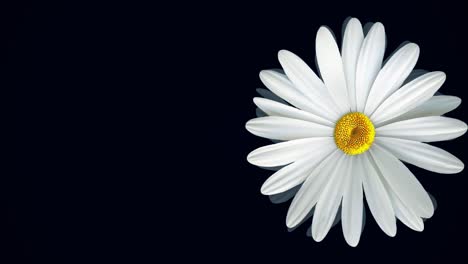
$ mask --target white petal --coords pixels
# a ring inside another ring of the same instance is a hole
[[[464,166],[463,162],[445,150],[423,143],[415,141],[395,138],[383,137],[376,137],[375,143],[383,147],[402,161],[409,163],[427,170],[445,174],[457,173],[463,170]]]
[[[322,149],[330,149],[330,151],[337,148],[332,137],[319,137],[315,138],[309,138],[293,140],[270,145],[265,146],[257,149],[248,154],[247,159],[250,163],[257,166],[268,167],[282,166],[293,162],[305,156],[313,156]]]
[[[431,142],[448,140],[456,138],[464,134],[467,129],[467,125],[462,121],[455,119],[446,117],[434,116],[424,117],[406,120],[389,124],[376,129],[376,137],[393,137],[424,142]]]
[[[274,93],[294,106],[298,108],[332,121],[334,121],[340,116],[337,114],[330,114],[330,116],[326,116],[327,111],[324,110],[317,106],[300,91],[296,87],[295,85],[291,83],[285,75],[272,70],[264,70],[260,72],[260,78],[264,85]]]
[[[374,218],[379,226],[387,235],[392,237],[396,235],[396,221],[392,205],[388,193],[383,184],[376,169],[369,158],[371,158],[367,152],[358,156],[357,160],[363,168],[363,173],[362,177],[364,190],[367,203]]]
[[[337,164],[328,176],[329,178],[323,189],[314,211],[314,217],[312,221],[312,236],[317,243],[324,239],[331,227],[341,203],[341,199],[343,196],[343,190],[344,184],[343,179],[349,177],[351,166],[351,159],[348,155],[343,155],[341,164]]]
[[[432,216],[434,211],[434,207],[428,194],[423,187],[407,167],[394,156],[375,143],[370,150],[370,152],[381,173],[392,190],[395,194],[409,209],[419,216],[422,217],[428,218]]]
[[[329,137],[333,135],[333,128],[331,127],[301,120],[274,116],[256,118],[249,120],[246,124],[246,129],[251,133],[258,136],[271,139],[282,140],[290,140],[313,137]]]
[[[316,37],[316,49],[317,63],[320,70],[321,76],[325,84],[336,103],[341,110],[342,114],[349,112],[350,108],[347,89],[342,60],[337,44],[331,32],[327,28],[322,26],[318,31]]]
[[[362,180],[361,178],[363,174],[362,170],[362,166],[354,164],[351,169],[351,172],[346,181],[344,189],[341,214],[343,232],[345,239],[349,245],[355,247],[359,242],[360,237],[362,228],[363,216],[363,197]],[[351,156],[352,162],[356,162],[357,157]]]
[[[423,231],[424,228],[424,224],[421,217],[420,217],[407,207],[403,203],[396,195],[388,185],[385,181],[384,184],[389,194],[395,214],[396,217],[404,224],[410,228],[416,231]]]
[[[292,228],[299,224],[308,214],[314,206],[318,200],[323,187],[329,179],[330,174],[334,169],[336,167],[342,165],[344,155],[341,151],[335,150],[332,154],[325,159],[307,178],[294,198],[289,208],[286,219],[286,225],[290,228]]]
[[[380,104],[399,88],[411,72],[417,62],[419,55],[419,46],[413,43],[409,43],[401,48],[391,57],[378,74],[373,84],[368,97],[364,113],[367,115],[371,115]]]
[[[457,108],[461,103],[461,99],[455,96],[438,95],[432,97],[427,101],[413,109],[401,115],[387,121],[380,123],[379,126],[382,126],[391,123],[420,117],[433,116],[438,116],[443,115]]]
[[[356,93],[357,111],[363,112],[370,89],[377,75],[381,68],[382,63],[385,50],[385,31],[384,27],[381,23],[377,22],[372,27],[366,36],[362,44],[357,64],[356,75]]]
[[[270,195],[280,193],[290,189],[300,184],[305,181],[312,171],[328,156],[337,148],[329,145],[325,147],[320,149],[319,149],[305,156],[293,163],[281,169],[268,178],[262,186],[261,189],[261,193],[265,195]]]
[[[331,229],[337,225],[341,220],[341,206],[340,206],[337,211],[336,216],[333,217],[334,219],[333,223],[330,229]],[[312,237],[312,225],[310,225],[306,232],[306,236],[308,237]],[[315,208],[314,207],[311,211],[311,213],[305,218],[308,218],[313,216]]]
[[[446,77],[443,72],[432,72],[415,79],[398,90],[385,100],[370,117],[374,124],[378,125],[382,122],[391,119],[411,110],[429,100],[445,81]]]
[[[355,18],[351,18],[348,22],[343,36],[342,53],[343,67],[346,78],[346,80],[350,105],[352,111],[357,111],[356,106],[356,93],[355,82],[357,63],[361,47],[364,37],[362,26],[359,20]]]
[[[256,90],[258,94],[259,94],[264,98],[272,100],[278,102],[278,103],[287,104],[287,102],[285,101],[277,95],[270,91],[266,89],[261,88],[257,88]]]
[[[342,164],[336,165],[333,171],[329,174],[329,178],[328,182],[323,189],[315,209],[312,224],[312,236],[316,242],[322,241],[330,229],[333,223],[342,199],[344,183],[344,179],[349,178],[350,174],[352,161],[350,156],[344,155]]]
[[[264,112],[271,116],[276,116],[285,117],[307,121],[324,125],[334,127],[334,123],[328,120],[302,110],[283,104],[264,98],[257,97],[253,99],[255,104]]]
[[[278,54],[278,58],[287,76],[298,90],[307,98],[312,102],[314,108],[320,109],[320,113],[313,113],[319,115],[325,118],[330,118],[333,120],[339,119],[340,114],[327,89],[323,83],[306,63],[293,53],[282,49]]]

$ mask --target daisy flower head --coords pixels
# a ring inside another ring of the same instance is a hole
[[[246,129],[252,134],[273,140],[274,144],[261,147],[248,154],[247,159],[251,164],[262,167],[280,168],[264,182],[260,192],[265,195],[273,195],[285,192],[294,188],[298,189],[287,213],[286,224],[290,229],[300,224],[313,212],[311,234],[314,240],[322,241],[332,226],[336,218],[340,218],[345,241],[355,247],[359,242],[363,226],[364,201],[366,201],[372,215],[381,229],[389,236],[396,236],[396,218],[413,230],[422,231],[424,227],[423,219],[430,218],[434,212],[434,206],[429,195],[414,175],[402,162],[403,161],[433,172],[447,174],[457,173],[463,170],[464,164],[452,154],[426,143],[457,138],[466,132],[467,126],[464,122],[442,115],[456,108],[461,102],[459,97],[435,94],[447,78],[441,71],[427,72],[414,69],[420,53],[418,45],[408,42],[399,48],[384,62],[386,39],[384,26],[379,22],[372,24],[366,35],[359,20],[353,17],[347,20],[340,49],[331,31],[326,27],[320,27],[316,36],[316,59],[319,76],[302,60],[290,51],[284,50],[279,51],[278,58],[283,70],[265,70],[260,72],[260,79],[269,90],[263,89],[258,90],[262,97],[253,98],[259,116],[246,122]]]

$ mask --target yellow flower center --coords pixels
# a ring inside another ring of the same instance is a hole
[[[372,144],[374,140],[375,134],[375,130],[374,126],[368,117],[364,114],[357,112],[351,112],[341,117],[336,124],[334,132],[334,137],[337,147],[347,154],[350,155],[355,155],[360,154],[368,150]]]

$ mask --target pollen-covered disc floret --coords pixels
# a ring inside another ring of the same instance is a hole
[[[374,126],[368,117],[364,114],[357,112],[352,112],[347,114],[340,118],[336,124],[334,132],[334,137],[337,147],[347,154],[350,155],[355,155],[360,154],[368,150],[372,144],[374,140],[375,134],[375,130]]]

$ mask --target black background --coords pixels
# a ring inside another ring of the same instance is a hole
[[[376,1],[364,4],[324,1],[301,4],[284,2],[278,3],[214,3],[133,4],[117,2],[96,4],[24,3],[6,9],[9,16],[3,26],[7,45],[7,74],[16,93],[15,109],[14,174],[4,174],[1,194],[2,212],[0,257],[7,263],[153,263],[185,260],[222,263],[230,261],[270,263],[286,261],[304,263],[351,261],[357,263],[404,262],[465,263],[468,229],[466,222],[466,171],[456,175],[439,175],[409,166],[428,191],[436,197],[438,205],[435,215],[426,222],[423,233],[414,232],[399,222],[396,238],[386,237],[369,214],[358,248],[348,247],[338,226],[333,228],[323,242],[317,243],[305,235],[308,223],[292,232],[286,231],[285,218],[289,202],[276,205],[260,194],[260,186],[271,173],[248,164],[245,157],[250,151],[269,142],[246,133],[244,123],[256,115],[252,98],[256,96],[255,88],[263,87],[257,75],[261,69],[278,68],[277,51],[285,48],[299,55],[313,67],[315,33],[322,24],[332,28],[340,41],[342,22],[349,16],[358,17],[362,23],[380,21],[385,25],[388,40],[387,55],[406,39],[419,44],[422,52],[416,68],[446,71],[447,80],[440,92],[464,98],[466,87],[466,8],[443,1],[424,3]],[[467,162],[466,136],[454,141],[435,143]],[[465,121],[466,103],[448,115]]]

